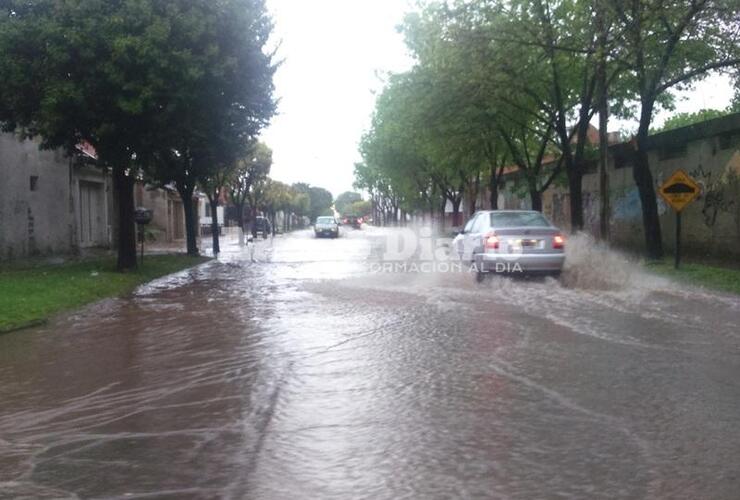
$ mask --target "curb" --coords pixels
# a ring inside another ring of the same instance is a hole
[[[9,327],[4,328],[0,328],[0,335],[7,334],[34,327],[41,326],[48,324],[49,320],[48,318],[43,318],[25,322],[20,324]]]

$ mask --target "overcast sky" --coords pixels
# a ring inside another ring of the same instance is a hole
[[[359,161],[358,142],[369,125],[375,101],[375,93],[382,88],[382,75],[388,71],[399,72],[410,68],[412,63],[407,54],[402,38],[396,30],[410,6],[406,0],[267,0],[276,25],[276,39],[281,41],[279,55],[284,61],[275,78],[277,95],[280,99],[279,114],[263,135],[263,140],[275,151],[271,177],[287,183],[304,182],[329,189],[335,196],[352,188],[354,163]],[[689,93],[690,99],[680,102],[677,111],[692,111],[707,107],[725,108],[731,99],[732,92],[728,79],[712,78],[696,91]],[[609,128],[629,129],[631,124],[619,122]],[[658,115],[656,122],[661,123],[665,115]]]

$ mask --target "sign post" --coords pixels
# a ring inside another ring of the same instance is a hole
[[[141,246],[141,264],[143,267],[144,259],[145,228],[145,226],[152,221],[153,215],[153,211],[149,209],[143,208],[136,208],[134,215],[135,221],[137,225],[139,230],[138,235]]]
[[[659,193],[666,202],[676,213],[675,269],[680,268],[681,252],[681,212],[701,194],[701,187],[697,182],[682,170],[677,170],[659,189]]]

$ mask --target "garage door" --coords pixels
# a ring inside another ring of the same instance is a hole
[[[85,247],[102,246],[106,244],[106,228],[104,222],[105,213],[103,184],[99,183],[84,181],[80,181],[79,186],[80,203],[79,222],[80,246]]]

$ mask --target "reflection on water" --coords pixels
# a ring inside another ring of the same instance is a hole
[[[740,301],[693,290],[673,291],[668,282],[642,276],[616,255],[593,255],[589,245],[573,241],[569,269],[563,281],[494,279],[478,285],[467,273],[369,273],[367,264],[382,253],[383,231],[349,231],[339,240],[316,240],[307,232],[258,243],[252,263],[248,251],[227,243],[220,260],[152,283],[129,298],[106,301],[38,329],[0,337],[0,498],[148,497],[175,498],[636,498],[736,498],[740,439],[735,429],[740,422],[740,339],[737,332]],[[621,272],[615,282],[597,274]]]

